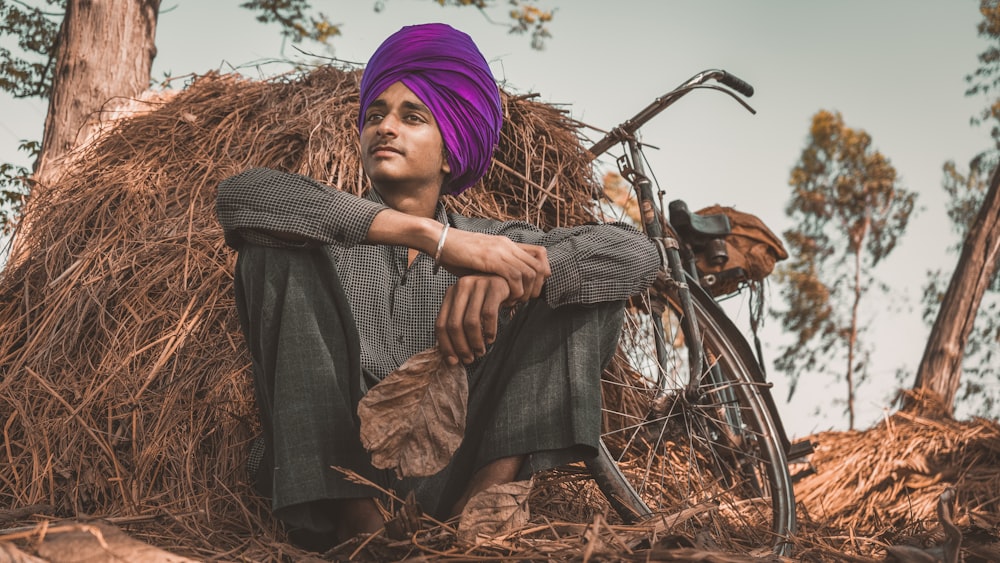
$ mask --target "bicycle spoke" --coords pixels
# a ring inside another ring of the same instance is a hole
[[[754,547],[777,540],[787,531],[787,518],[774,510],[775,505],[790,501],[790,491],[780,490],[782,497],[775,498],[775,451],[770,426],[762,417],[768,416],[758,395],[769,390],[744,370],[741,358],[733,354],[709,317],[698,321],[706,325],[702,341],[709,367],[694,389],[689,389],[686,378],[688,357],[683,338],[665,329],[672,340],[669,357],[657,359],[650,337],[653,318],[647,314],[649,300],[630,314],[618,359],[630,368],[605,383],[606,399],[613,397],[618,401],[605,405],[606,421],[615,423],[607,427],[603,438],[619,470],[649,512],[662,515],[691,514],[677,525],[694,530],[701,529]],[[661,387],[667,393],[660,412],[652,412],[652,399]],[[662,321],[666,328],[675,324],[670,310]],[[644,513],[634,508],[624,508],[634,514]],[[707,502],[716,508],[704,511]]]

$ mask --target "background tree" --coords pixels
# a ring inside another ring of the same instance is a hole
[[[51,56],[45,67],[53,69],[48,90],[49,103],[40,150],[36,163],[34,181],[37,186],[48,187],[58,175],[59,163],[69,151],[90,135],[92,129],[98,122],[102,108],[111,100],[136,98],[149,87],[151,65],[156,54],[155,36],[160,0],[65,0],[65,11],[54,44],[49,47]],[[37,90],[42,91],[43,85],[36,85]]]
[[[988,105],[972,122],[978,126],[990,122],[994,146],[972,158],[967,176],[960,173],[953,161],[945,163],[943,186],[949,196],[948,215],[963,241],[957,266],[945,291],[943,273],[932,272],[924,293],[925,319],[935,319],[913,386],[916,391],[931,391],[941,399],[946,412],[953,413],[956,398],[969,402],[971,410],[985,414],[996,411],[1000,403],[1000,391],[996,385],[1000,372],[997,366],[1000,349],[1000,213],[1000,198],[997,166],[1000,161],[1000,98],[996,94],[1000,81],[1000,1],[982,0],[980,10],[983,18],[978,27],[979,35],[992,43],[979,57],[980,68],[966,78],[970,84],[967,96],[984,95]],[[921,403],[908,401],[905,408],[920,409]]]
[[[917,197],[901,187],[894,168],[886,157],[872,147],[872,140],[866,131],[847,128],[840,114],[822,110],[813,116],[808,143],[792,171],[789,183],[794,191],[785,212],[797,226],[784,232],[792,260],[777,269],[781,292],[789,307],[783,311],[775,311],[784,329],[795,337],[795,341],[781,350],[774,366],[790,376],[790,398],[802,376],[834,375],[846,381],[846,408],[851,429],[855,425],[855,390],[867,377],[869,349],[864,345],[861,301],[873,291],[886,292],[873,275],[873,268],[891,253],[905,230]]]
[[[988,183],[984,182],[975,167],[967,177],[957,172],[952,162],[945,165],[945,188],[950,196],[948,211],[955,227],[963,236],[959,259],[945,291],[945,279],[942,271],[932,272],[924,293],[925,319],[935,319],[917,372],[914,390],[934,392],[947,414],[953,414],[956,397],[969,405],[970,410],[984,415],[995,411],[1000,402],[998,357],[1000,353],[1000,276],[998,270],[1000,251],[1000,169],[995,167]],[[919,411],[933,405],[911,400],[904,405],[907,409]]]
[[[18,97],[37,97],[50,100],[41,145],[26,144],[26,148],[37,155],[33,175],[29,176],[23,168],[0,163],[0,204],[7,203],[7,209],[0,209],[0,225],[7,226],[29,190],[45,189],[58,175],[58,164],[68,151],[84,140],[109,101],[134,99],[149,87],[151,66],[156,53],[155,36],[160,0],[38,0],[33,6],[22,0],[0,0],[0,36],[17,37],[18,54],[0,46],[0,88]],[[322,13],[314,13],[308,0],[250,0],[238,6],[256,12],[258,21],[279,24],[283,36],[295,43],[307,40],[329,47],[332,39],[341,33],[341,29]],[[434,0],[438,5],[476,8],[487,16],[504,5],[511,33],[530,33],[533,47],[541,49],[549,35],[548,27],[553,11],[540,9],[533,0],[514,0],[504,3],[493,0]],[[375,12],[383,9],[388,0],[374,2]]]

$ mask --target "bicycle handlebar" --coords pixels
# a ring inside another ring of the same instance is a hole
[[[733,90],[747,98],[754,94],[753,86],[732,74],[720,69],[713,69],[700,72],[669,92],[659,97],[634,116],[613,129],[588,150],[595,158],[615,144],[631,137],[639,128],[690,91],[700,88],[716,89],[728,94],[752,113],[756,111],[734,93]],[[704,84],[710,80],[714,80],[732,89],[728,89]]]
[[[751,85],[739,78],[725,71],[720,70],[721,75],[716,79],[721,83],[732,88],[746,97],[752,97],[754,93],[754,89]]]

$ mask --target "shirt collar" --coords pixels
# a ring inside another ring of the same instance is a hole
[[[435,215],[435,219],[442,224],[448,224],[449,222],[447,213],[441,200],[439,199],[436,205]],[[375,189],[371,188],[366,191],[363,196],[366,199],[386,206],[385,202],[380,195]]]

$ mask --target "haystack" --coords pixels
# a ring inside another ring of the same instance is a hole
[[[203,75],[152,112],[123,119],[83,151],[64,173],[61,182],[30,202],[25,220],[28,227],[0,280],[0,417],[5,447],[0,452],[0,513],[37,514],[45,518],[107,517],[162,547],[183,546],[183,553],[205,557],[234,550],[246,555],[256,533],[263,553],[274,554],[267,546],[281,536],[264,503],[250,492],[244,470],[247,448],[257,429],[248,358],[238,327],[230,285],[236,254],[226,247],[213,209],[217,182],[254,165],[313,176],[347,192],[360,193],[367,187],[355,150],[358,72],[327,67],[265,81],[252,81],[233,75]],[[446,205],[467,215],[522,219],[546,227],[577,224],[592,219],[590,208],[600,185],[580,142],[578,125],[554,106],[504,93],[505,123],[495,163],[480,185]]]
[[[953,490],[955,499],[954,523],[966,536],[963,546],[970,561],[996,561],[1000,556],[1000,424],[995,420],[976,418],[960,421],[944,415],[920,416],[907,412],[896,412],[865,431],[825,432],[811,437],[818,445],[811,459],[814,473],[802,479],[794,488],[799,505],[803,552],[823,541],[826,554],[832,548],[843,553],[870,553],[885,545],[915,543],[924,547],[942,544],[944,536],[937,508],[944,492]]]

